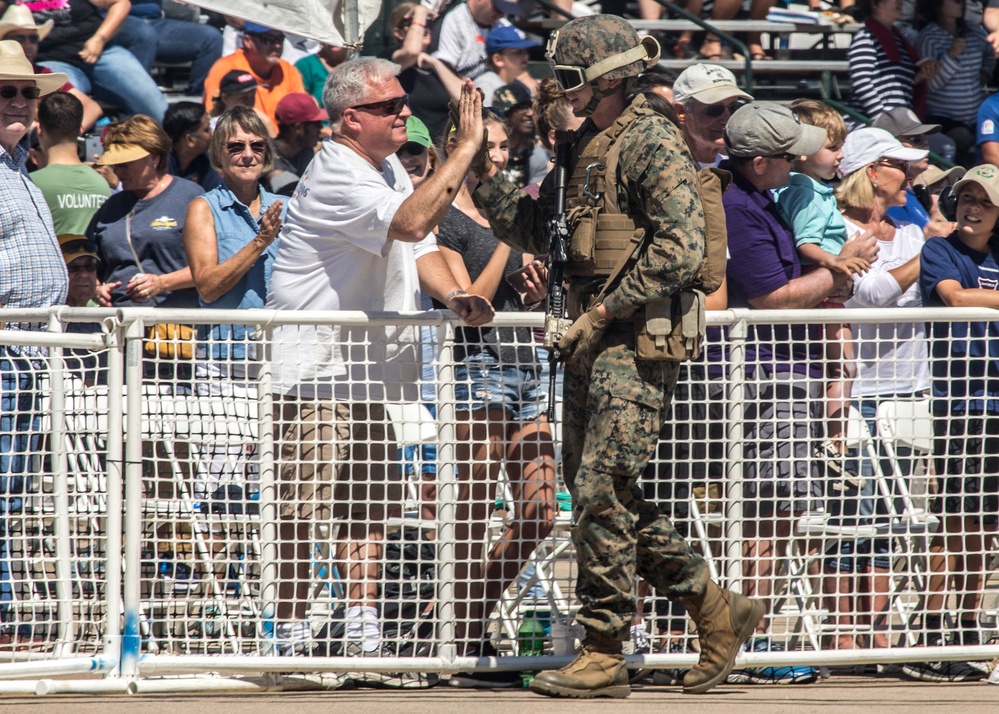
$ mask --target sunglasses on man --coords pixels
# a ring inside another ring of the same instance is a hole
[[[400,114],[409,101],[409,94],[403,94],[402,96],[382,101],[357,105],[350,108],[372,114],[384,116],[391,116]]]
[[[41,90],[36,86],[22,87],[8,86],[0,86],[0,96],[4,99],[12,99],[16,97],[19,92],[24,99],[31,100],[37,100],[41,95]]]

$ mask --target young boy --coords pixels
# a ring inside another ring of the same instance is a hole
[[[859,275],[869,269],[869,263],[861,258],[841,258],[839,254],[847,238],[847,230],[829,182],[836,178],[837,169],[843,157],[842,148],[848,130],[840,115],[824,103],[813,100],[796,100],[789,106],[802,123],[824,128],[827,133],[827,141],[821,150],[810,156],[796,158],[788,185],[775,191],[775,199],[782,216],[792,228],[802,266],[815,266],[850,275]],[[856,474],[844,468],[846,421],[849,411],[850,389],[855,373],[852,337],[849,324],[826,324],[825,329],[828,384],[826,390],[826,440],[816,449],[816,456],[825,460],[830,473],[843,479],[843,487],[860,488],[863,482]],[[824,307],[842,307],[841,303],[825,301]]]
[[[953,577],[960,623],[955,639],[959,645],[979,645],[978,614],[982,604],[987,533],[994,533],[999,523],[999,321],[979,322],[932,322],[932,351],[934,452],[936,472],[941,481],[940,496],[932,509],[941,515],[941,527],[931,543],[929,594],[924,621],[925,645],[944,645],[943,618],[949,576]],[[955,231],[946,237],[931,237],[921,251],[920,289],[924,306],[999,307],[999,240],[995,231],[999,217],[999,167],[989,163],[972,168],[954,187],[958,199]],[[929,681],[965,681],[983,678],[984,671],[960,661],[905,664],[902,672],[911,678]]]

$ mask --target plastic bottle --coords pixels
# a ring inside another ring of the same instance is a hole
[[[528,611],[518,630],[518,655],[523,656],[540,656],[544,654],[546,633],[543,625],[536,615],[535,611]]]

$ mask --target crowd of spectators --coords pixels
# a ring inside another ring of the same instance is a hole
[[[521,309],[525,302],[504,278],[534,260],[499,243],[471,199],[480,139],[449,129],[448,102],[474,111],[491,162],[529,193],[549,171],[555,131],[578,126],[557,86],[532,76],[527,53],[540,44],[512,24],[532,3],[468,0],[438,18],[418,3],[401,3],[389,16],[396,47],[377,60],[346,63],[346,50],[325,45],[294,63],[282,59],[285,33],[249,20],[240,22],[239,48],[224,56],[218,27],[164,16],[162,2],[52,0],[0,5],[0,186],[0,227],[13,268],[0,278],[0,303],[7,307],[145,305],[160,307],[411,310],[420,305],[419,287],[468,320],[457,355],[466,372],[518,389],[512,404],[477,403],[465,392],[459,441],[482,446],[459,455],[466,484],[485,482],[490,459],[532,466],[511,476],[519,500],[549,503],[554,485],[554,450],[539,391],[542,369],[528,335],[477,327],[497,310]],[[731,172],[722,208],[729,226],[727,281],[708,300],[708,309],[996,305],[993,230],[999,216],[999,99],[984,97],[999,45],[999,2],[860,0],[851,9],[863,24],[850,45],[851,104],[874,123],[852,127],[820,101],[797,100],[789,106],[755,100],[723,66],[695,64],[674,80],[654,72],[639,79],[635,91],[679,126],[696,165]],[[958,350],[964,342],[983,373],[996,376],[998,322],[926,328],[912,323],[836,325],[821,338],[809,325],[758,327],[747,339],[752,381],[745,398],[759,407],[744,433],[745,592],[768,597],[797,517],[824,505],[830,476],[876,519],[870,465],[846,447],[844,414],[853,402],[872,428],[880,400],[932,394],[943,497],[935,503],[943,524],[930,565],[936,594],[923,621],[927,645],[942,642],[945,573],[959,566],[969,573],[957,640],[975,645],[984,562],[962,556],[962,534],[972,533],[974,551],[995,523],[999,482],[995,460],[999,406],[992,379],[973,382],[965,400],[954,401],[947,353],[928,354],[929,336],[938,349]],[[300,473],[291,463],[389,463],[389,456],[354,455],[349,444],[392,441],[375,427],[388,422],[375,405],[399,378],[381,374],[420,342],[410,331],[372,336],[316,327],[278,330],[274,352],[278,431],[287,499],[279,535],[286,562],[273,652],[299,653],[309,638],[304,606],[311,566],[309,522],[331,509],[358,520],[339,544],[351,606],[346,627],[364,655],[378,649],[375,583],[383,533],[375,526],[392,508],[360,507],[346,483],[378,484],[380,504],[398,502],[398,485],[385,473]],[[479,639],[483,619],[551,523],[545,510],[522,532],[513,528],[494,553],[469,552],[463,562],[479,564],[458,581],[485,580],[485,592],[462,617],[468,641]],[[870,612],[888,608],[889,544],[874,542],[865,553],[829,552],[824,562],[831,615],[846,624],[859,606],[855,574],[864,573]],[[149,361],[150,374],[166,380],[201,379],[215,395],[224,383],[252,381],[258,356],[244,346],[247,327],[207,326],[200,336],[215,345],[191,374]],[[4,436],[0,443],[3,483],[24,473],[30,425],[5,425],[39,368],[31,351],[2,347]],[[190,62],[189,92],[202,99],[169,104],[149,73],[154,62]],[[721,353],[711,354],[694,369],[707,384],[690,399],[706,415],[718,406]],[[964,681],[984,675],[968,663],[909,665],[904,672],[917,679]],[[814,682],[815,669],[792,667],[736,670],[736,682]],[[486,498],[477,493],[460,519],[468,542],[483,542]],[[109,108],[121,119],[104,128],[100,156],[81,155],[77,142]],[[316,454],[301,432],[312,423],[341,435],[340,452]],[[695,52],[707,60],[726,55],[722,41],[708,34]],[[940,170],[927,162],[929,148],[973,169]],[[359,412],[330,411],[322,398],[357,399]],[[776,650],[765,619],[751,648]],[[676,56],[694,55],[694,35],[683,35],[672,48]],[[713,18],[731,17],[739,5],[715,0]],[[352,388],[375,388],[378,394],[352,394],[342,376],[357,370]],[[30,292],[17,287],[31,272],[46,278]],[[938,199],[950,187],[957,198],[957,215]],[[329,354],[300,355],[304,342],[320,344]],[[754,60],[767,57],[758,37],[748,38]],[[752,2],[753,18],[774,3]],[[364,356],[339,345],[366,345]],[[969,474],[978,495],[965,497]],[[34,172],[24,176],[29,147]],[[841,636],[840,649],[859,644]],[[643,18],[657,11],[641,2]]]

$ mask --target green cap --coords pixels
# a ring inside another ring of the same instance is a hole
[[[413,115],[406,120],[407,142],[415,143],[427,148],[433,144],[427,127],[420,119]]]

